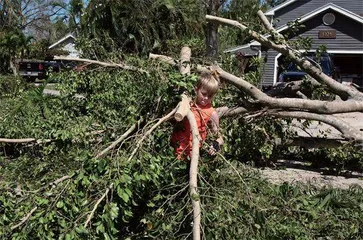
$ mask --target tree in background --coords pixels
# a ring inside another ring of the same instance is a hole
[[[153,50],[162,48],[166,46],[166,41],[172,39],[177,39],[185,35],[190,36],[194,34],[198,34],[200,27],[197,20],[202,16],[198,12],[200,4],[194,0],[186,1],[174,0],[170,1],[166,0],[152,1],[151,0],[141,1],[133,0],[125,2],[108,2],[91,0],[86,7],[84,14],[81,20],[81,35],[87,38],[94,39],[110,39],[109,44],[126,52],[140,53],[145,54]],[[104,46],[109,48],[111,46]]]
[[[16,70],[15,59],[26,57],[30,54],[31,48],[31,44],[33,40],[48,39],[51,37],[52,18],[60,14],[61,10],[65,3],[59,0],[47,0],[43,1],[37,0],[0,0],[0,66],[0,70],[4,72],[9,72],[10,69],[16,75]]]
[[[219,46],[218,35],[218,30],[219,26],[215,23],[207,22],[205,28],[206,50],[206,56],[215,59],[218,57]],[[205,10],[208,15],[212,15],[216,16],[220,14],[221,9],[225,6],[226,0],[208,0],[204,2],[205,6]]]
[[[262,0],[262,5],[268,8],[271,8],[276,6],[286,1],[287,0],[264,0],[263,2]]]
[[[256,12],[262,7],[259,0],[231,0],[227,6],[222,10],[221,15],[226,18],[232,19],[236,19],[237,21],[244,22],[248,24],[249,28],[255,31],[262,31],[264,30],[260,23]],[[222,48],[224,49],[238,45],[242,45],[247,43],[252,40],[251,36],[245,32],[239,29],[228,28],[224,26],[220,26],[220,30],[219,32],[221,39]]]

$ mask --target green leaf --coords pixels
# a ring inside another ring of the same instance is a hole
[[[101,224],[97,226],[96,231],[96,233],[104,233],[105,231],[104,225],[101,223]]]
[[[127,203],[129,200],[129,196],[126,191],[126,190],[122,188],[119,186],[117,188],[117,193],[119,197],[123,199],[123,201]]]
[[[75,229],[77,233],[82,234],[87,234],[88,232],[86,228],[83,226],[81,225]]]
[[[117,217],[119,212],[119,208],[115,203],[111,203],[109,207],[110,207],[110,209],[109,213],[111,217],[112,220],[116,218]]]
[[[63,208],[64,206],[64,202],[62,201],[58,201],[57,206],[56,204],[57,208]]]

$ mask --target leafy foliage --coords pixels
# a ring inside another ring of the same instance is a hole
[[[193,74],[189,77],[182,76],[174,69],[159,63],[149,63],[129,57],[128,63],[149,70],[148,74],[124,71],[117,69],[91,68],[82,72],[65,72],[50,76],[57,79],[57,89],[61,92],[60,96],[43,96],[44,85],[32,89],[20,84],[9,94],[2,94],[0,136],[10,138],[34,138],[40,141],[15,145],[3,144],[0,153],[0,197],[1,224],[0,234],[6,238],[23,239],[30,238],[101,239],[121,239],[160,238],[179,239],[190,234],[192,219],[190,201],[187,191],[186,164],[175,160],[169,145],[171,123],[164,124],[150,135],[133,158],[129,159],[132,151],[143,133],[148,130],[157,119],[175,106],[178,99],[175,90],[180,87],[191,88],[197,76]],[[247,122],[241,118],[223,124],[225,139],[224,157],[213,158],[203,157],[200,167],[200,198],[203,208],[203,231],[207,239],[229,239],[248,238],[263,239],[300,238],[311,239],[321,236],[336,238],[356,238],[362,234],[362,189],[356,186],[348,190],[318,189],[306,186],[298,186],[286,184],[274,185],[267,182],[255,171],[240,163],[261,158],[269,158],[273,153],[271,133],[284,137],[280,122],[262,118],[255,122]],[[101,158],[94,157],[142,117],[145,119],[132,134],[108,155]],[[242,96],[231,88],[225,88],[214,102],[219,105],[227,105]]]

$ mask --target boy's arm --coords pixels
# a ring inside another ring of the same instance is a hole
[[[211,116],[210,121],[211,125],[211,129],[213,133],[217,134],[218,138],[215,140],[218,142],[219,146],[223,145],[223,137],[221,133],[220,134],[219,120],[219,116],[217,112],[215,111],[214,111]]]

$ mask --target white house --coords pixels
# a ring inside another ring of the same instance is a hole
[[[67,57],[79,57],[79,52],[75,47],[75,42],[76,38],[71,34],[69,34],[64,37],[50,46],[49,47],[48,49],[58,49],[66,51],[70,54],[67,55]]]

